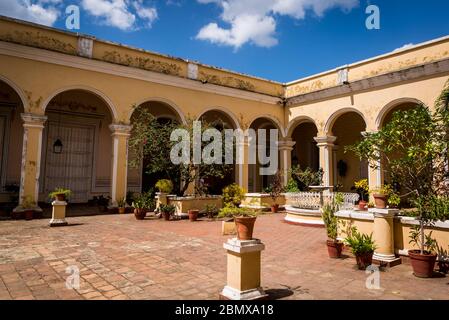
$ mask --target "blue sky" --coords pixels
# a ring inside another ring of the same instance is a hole
[[[79,32],[149,50],[184,58],[273,80],[286,82],[394,50],[408,44],[415,44],[449,34],[449,0],[380,0],[376,1],[354,0],[132,0],[0,0],[0,14],[40,23],[64,29],[66,19],[65,8],[72,3],[80,7],[81,27]],[[380,7],[381,30],[368,30],[365,25],[366,16],[365,9],[370,3]]]

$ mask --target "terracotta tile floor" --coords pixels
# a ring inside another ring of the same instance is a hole
[[[228,238],[220,235],[221,222],[202,221],[194,223],[187,221],[166,222],[161,220],[136,221],[133,215],[107,215],[69,218],[70,226],[61,228],[47,228],[48,220],[18,221],[0,221],[0,299],[216,299],[225,282],[226,274],[226,257],[222,244]],[[324,229],[295,226],[283,223],[281,215],[266,215],[258,218],[255,233],[266,245],[262,261],[262,279],[264,288],[274,297],[288,299],[449,299],[449,278],[417,279],[412,274],[410,265],[404,264],[380,273],[381,290],[368,290],[365,285],[368,274],[354,269],[354,259],[330,260],[327,256]],[[76,266],[80,272],[80,288],[76,289],[66,289],[66,269],[70,266]]]

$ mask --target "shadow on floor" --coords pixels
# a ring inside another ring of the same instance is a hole
[[[267,294],[268,294],[270,300],[276,300],[285,298],[290,296],[294,294],[294,291],[293,291],[289,289],[269,289],[264,292]]]

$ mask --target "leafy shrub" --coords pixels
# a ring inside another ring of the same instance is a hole
[[[54,199],[57,195],[62,194],[67,198],[70,197],[71,193],[72,193],[71,190],[59,187],[52,191],[54,192],[49,193],[49,198]]]
[[[357,256],[369,253],[373,253],[377,247],[376,246],[373,239],[373,235],[371,233],[370,235],[359,233],[356,227],[353,227],[344,242],[350,247],[353,254]]]
[[[161,204],[159,208],[159,211],[165,214],[169,214],[170,216],[174,215],[175,211],[176,211],[176,207],[173,205],[167,205]]]
[[[220,218],[225,218],[246,217],[253,217],[257,216],[257,212],[254,210],[249,209],[245,208],[240,208],[232,206],[228,206],[221,209],[218,216]]]
[[[238,207],[241,203],[245,196],[246,191],[241,187],[237,184],[236,185],[235,183],[228,186],[223,189],[223,202],[225,207]]]
[[[161,193],[166,193],[168,194],[172,192],[173,190],[173,182],[167,179],[162,179],[158,181],[155,186]]]
[[[290,193],[295,193],[300,192],[300,190],[296,181],[296,180],[291,177],[290,177],[285,188],[285,192]]]
[[[204,209],[201,212],[201,214],[206,215],[209,219],[213,219],[215,217],[219,214],[219,212],[218,208],[214,205],[206,205]]]
[[[321,168],[317,171],[313,171],[310,167],[303,170],[297,165],[290,170],[290,175],[292,179],[296,182],[297,188],[301,191],[310,191],[310,186],[315,186],[322,185],[324,172]]]

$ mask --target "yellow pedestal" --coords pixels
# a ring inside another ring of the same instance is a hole
[[[61,226],[65,226],[69,223],[65,220],[67,202],[63,201],[53,201],[52,203],[53,207],[52,214],[52,218],[50,221],[49,225],[52,227]]]
[[[268,298],[261,286],[261,252],[266,246],[257,239],[246,241],[240,241],[235,238],[229,240],[224,245],[224,247],[227,251],[227,283],[220,295],[220,299],[235,300],[256,300]]]
[[[374,217],[373,238],[377,247],[374,254],[373,259],[376,262],[383,264],[385,263],[391,266],[393,265],[400,264],[400,258],[397,258],[395,254],[394,241],[394,224],[393,220],[395,215],[399,214],[399,210],[395,209],[382,209],[372,208],[374,209],[369,209],[369,213],[373,213]]]

